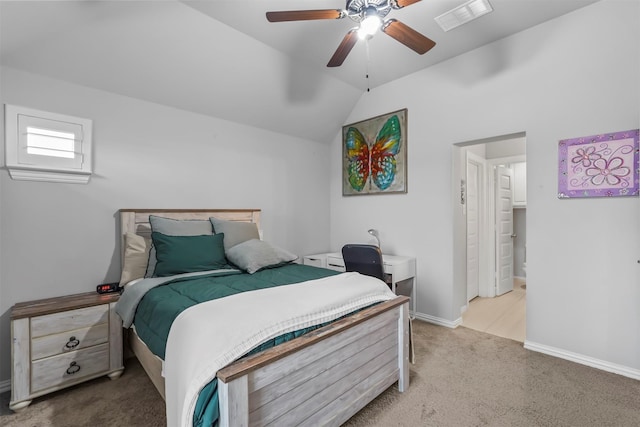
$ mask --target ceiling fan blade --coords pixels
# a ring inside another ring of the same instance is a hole
[[[357,34],[357,29],[355,28],[349,31],[345,36],[339,46],[330,60],[327,65],[327,67],[337,67],[341,65],[344,61],[356,43],[358,39]]]
[[[414,30],[410,27],[394,19],[390,19],[382,26],[382,31],[396,40],[420,54],[422,55],[434,47],[436,43],[432,40]]]
[[[397,9],[403,8],[404,7],[409,6],[413,4],[422,1],[420,0],[396,0],[392,3],[396,3],[395,4],[394,8]]]
[[[337,19],[343,18],[345,15],[343,11],[336,9],[329,9],[325,10],[311,10],[289,11],[284,11],[266,12],[266,17],[269,22],[300,21],[305,20]]]

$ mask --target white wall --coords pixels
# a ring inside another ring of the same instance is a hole
[[[453,259],[460,259],[461,252],[454,253],[454,226],[461,215],[453,200],[452,175],[459,176],[452,168],[453,144],[526,131],[528,176],[527,228],[536,231],[527,235],[527,345],[575,359],[581,357],[640,378],[640,271],[636,261],[640,255],[640,202],[638,197],[572,200],[557,199],[557,152],[560,139],[633,129],[640,127],[640,4],[636,1],[605,0],[373,90],[363,96],[347,123],[408,107],[408,195],[341,197],[341,144],[338,135],[332,145],[331,220],[331,244],[334,249],[349,241],[366,241],[366,228],[379,228],[385,251],[417,257],[418,276],[417,307],[420,316],[455,326],[465,301],[464,283],[458,280]]]
[[[177,108],[319,142],[326,143],[340,127],[342,120],[351,110],[361,93],[358,89],[332,76],[325,67],[317,67],[291,57],[197,10],[217,9],[220,2],[140,1],[0,1],[0,65],[9,67]],[[256,19],[263,25],[268,25],[263,15],[253,16],[236,2],[228,4],[243,11],[247,20]]]
[[[492,159],[526,155],[526,137],[520,137],[486,143],[486,154],[483,158]]]
[[[299,254],[324,251],[329,247],[328,190],[329,146],[105,92],[74,85],[7,68],[0,68],[1,102],[94,119],[94,175],[88,185],[11,181],[6,170],[0,170],[0,249],[2,256],[0,275],[0,381],[10,379],[9,309],[16,302],[95,290],[96,284],[119,280],[120,269],[116,211],[121,208],[261,208],[265,240]]]

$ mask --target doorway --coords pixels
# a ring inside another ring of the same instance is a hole
[[[526,336],[526,288],[520,282],[522,278],[514,278],[514,283],[513,290],[502,295],[490,298],[479,297],[474,299],[469,303],[469,307],[462,316],[462,326],[468,328],[524,343]]]
[[[461,325],[524,342],[526,298],[526,280],[524,275],[526,248],[526,134],[520,133],[458,144],[460,152],[453,158],[461,163],[457,168],[460,178],[460,203],[462,208],[454,212],[462,217],[456,221],[465,231],[457,237],[454,231],[454,246],[461,255],[455,258],[463,273],[455,285],[462,286],[464,299],[461,310]]]

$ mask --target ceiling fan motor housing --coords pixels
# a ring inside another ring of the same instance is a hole
[[[348,17],[354,21],[359,23],[361,22],[375,10],[375,12],[381,20],[389,13],[392,8],[392,5],[389,0],[348,0],[345,8]]]

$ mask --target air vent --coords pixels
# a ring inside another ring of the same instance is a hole
[[[488,0],[471,0],[435,18],[435,20],[442,29],[446,32],[471,21],[493,11],[492,7]]]

